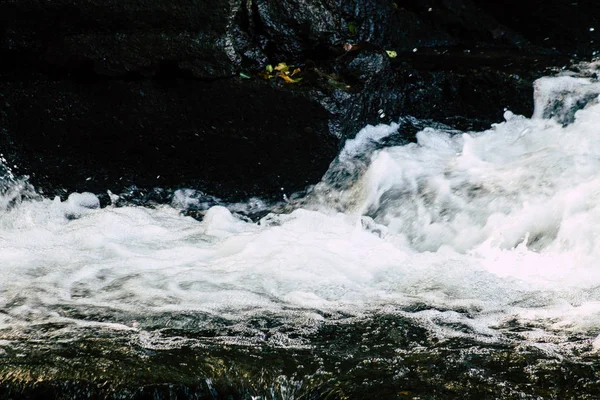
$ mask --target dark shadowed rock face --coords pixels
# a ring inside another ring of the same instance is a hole
[[[499,33],[503,34],[508,30],[518,31],[531,43],[557,53],[589,58],[596,55],[595,53],[600,49],[600,4],[593,1],[535,0],[522,1],[514,0],[509,0],[501,2],[494,2],[482,0],[474,1],[482,11],[491,14],[505,28]]]
[[[236,198],[250,194],[289,193],[319,179],[337,150],[337,140],[328,134],[328,114],[316,103],[296,95],[250,83],[244,85],[238,80],[211,82],[177,80],[165,82],[147,80],[82,82],[36,80],[3,85],[3,125],[12,132],[17,156],[27,161],[34,182],[51,183],[40,187],[51,193],[54,181],[67,191],[78,189],[100,193],[108,189],[118,193],[131,185],[143,187],[168,187],[175,184],[185,187],[194,187]]]
[[[318,180],[344,140],[368,123],[390,122],[406,115],[439,121],[463,129],[480,129],[500,120],[505,107],[522,114],[532,113],[531,83],[551,66],[564,65],[574,53],[589,58],[598,47],[600,6],[595,3],[529,0],[494,3],[471,0],[392,1],[292,0],[176,0],[167,2],[155,0],[5,0],[0,3],[0,150],[38,187],[49,193],[89,190],[97,192],[122,190],[129,186],[174,188],[188,185],[225,197],[276,196],[298,190]],[[266,81],[260,74],[268,64],[284,62],[300,68],[301,83],[287,84],[278,76]],[[386,49],[398,53],[396,58],[387,57]]]
[[[21,63],[38,63],[38,65],[27,65],[33,69],[40,68],[56,69],[60,72],[68,72],[83,69],[87,73],[111,76],[122,76],[128,74],[151,76],[165,68],[180,68],[199,78],[214,78],[234,75],[238,68],[238,55],[231,50],[233,44],[229,42],[234,29],[234,21],[241,7],[240,2],[226,1],[206,1],[178,0],[166,2],[159,1],[75,0],[42,1],[30,0],[7,0],[0,5],[0,22],[5,26],[2,48],[11,57],[22,57]]]

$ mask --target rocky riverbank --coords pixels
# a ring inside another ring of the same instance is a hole
[[[122,192],[133,186],[146,190],[191,187],[232,200],[253,196],[278,197],[317,182],[345,139],[352,136],[365,125],[397,120],[401,115],[429,119],[463,129],[480,129],[501,120],[504,108],[527,115],[532,111],[532,81],[553,67],[564,65],[574,58],[590,58],[597,47],[595,26],[598,5],[579,3],[525,1],[506,8],[480,1],[361,1],[315,0],[310,1],[218,0],[137,1],[5,0],[0,5],[0,149],[19,175],[30,175],[30,181],[43,193],[65,195],[71,191]],[[282,62],[289,71],[275,69]],[[151,198],[161,202],[160,192]],[[415,132],[406,131],[408,141]]]

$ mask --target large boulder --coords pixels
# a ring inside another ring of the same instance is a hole
[[[347,0],[170,0],[3,0],[0,9],[0,151],[40,188],[47,192],[124,190],[127,186],[174,188],[189,185],[224,197],[275,196],[298,190],[319,179],[343,142],[367,123],[390,122],[406,115],[438,121],[461,129],[480,129],[500,120],[505,107],[522,114],[532,113],[532,82],[550,67],[566,65],[573,56],[590,57],[597,49],[599,4],[533,0],[509,1],[512,7],[476,0],[376,1]],[[300,69],[298,83],[288,83],[276,73],[265,73],[265,67],[283,62]]]

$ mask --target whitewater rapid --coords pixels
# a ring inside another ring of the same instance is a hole
[[[472,335],[494,341],[508,324],[529,324],[531,340],[541,335],[583,332],[593,341],[600,331],[600,85],[592,77],[561,76],[536,81],[536,111],[532,119],[506,112],[504,121],[483,132],[457,132],[439,125],[419,131],[416,143],[384,148],[383,139],[400,134],[406,119],[391,125],[369,126],[348,142],[326,176],[302,198],[289,197],[257,223],[243,216],[239,205],[209,207],[201,221],[183,215],[181,210],[199,204],[194,190],[178,190],[172,206],[101,208],[94,194],[72,194],[67,201],[45,198],[22,201],[5,191],[0,212],[0,333],[56,322],[83,325],[95,324],[122,329],[155,329],[155,316],[195,313],[240,321],[258,314],[279,315],[303,325],[337,315],[358,316],[385,311],[409,314],[439,336]],[[452,329],[453,323],[460,323],[462,329]]]

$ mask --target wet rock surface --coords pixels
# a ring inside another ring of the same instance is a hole
[[[4,0],[0,7],[0,147],[20,174],[30,174],[32,183],[49,195],[73,191],[120,192],[133,185],[146,188],[192,186],[226,198],[239,199],[255,195],[271,197],[298,190],[318,180],[346,137],[351,137],[367,123],[390,122],[407,115],[438,121],[462,129],[480,129],[500,120],[505,107],[526,115],[532,113],[531,82],[552,67],[565,65],[574,54],[589,58],[595,51],[597,4],[527,1],[507,7],[480,1],[342,1],[336,0],[286,1],[154,1],[59,1]],[[300,82],[289,84],[278,76],[264,80],[264,67],[282,62],[300,68]],[[397,58],[390,58],[385,50],[396,52]]]

